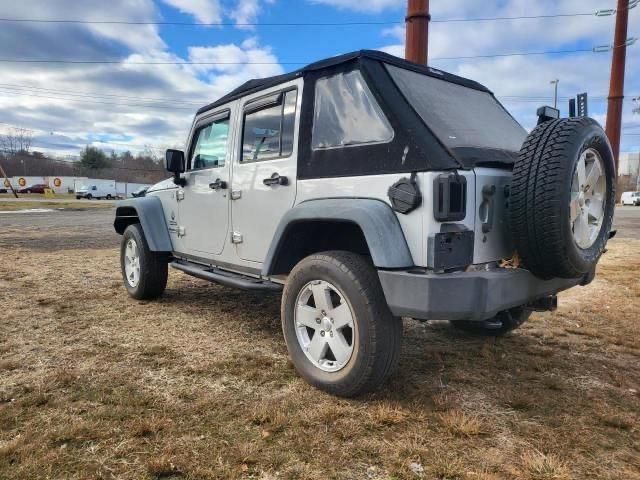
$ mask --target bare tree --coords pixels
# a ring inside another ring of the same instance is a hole
[[[31,146],[33,135],[33,131],[22,127],[11,127],[8,131],[8,133],[0,135],[0,149],[5,153],[11,156],[14,156],[19,153],[29,153]]]

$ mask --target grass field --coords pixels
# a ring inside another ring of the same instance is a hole
[[[535,315],[522,329],[503,339],[477,339],[455,331],[445,322],[404,322],[405,335],[399,369],[385,389],[367,397],[350,400],[337,399],[310,388],[295,373],[288,359],[279,327],[279,296],[251,294],[213,285],[172,272],[165,297],[158,302],[137,302],[127,296],[121,284],[117,249],[44,251],[6,247],[0,253],[11,260],[0,265],[0,479],[54,478],[67,479],[101,478],[412,479],[640,479],[640,241],[612,240],[593,284],[561,294],[559,311]]]

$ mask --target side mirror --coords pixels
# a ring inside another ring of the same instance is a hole
[[[185,163],[184,152],[177,150],[171,149],[166,150],[166,169],[170,172],[177,174],[183,173],[185,170]]]
[[[185,171],[185,161],[184,152],[180,151],[181,150],[168,149],[165,156],[166,162],[166,169],[170,172],[174,174],[174,182],[176,185],[185,186],[185,179],[179,175]]]

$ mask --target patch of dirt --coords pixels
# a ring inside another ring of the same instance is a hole
[[[501,340],[474,338],[453,329],[445,322],[420,323],[407,319],[399,369],[384,390],[355,400],[338,399],[314,390],[298,377],[289,362],[280,329],[278,295],[264,295],[227,289],[172,272],[165,296],[157,302],[138,302],[128,297],[121,283],[117,248],[46,251],[17,246],[0,249],[2,257],[20,260],[0,263],[0,477],[4,479],[44,478],[164,478],[437,479],[640,479],[640,282],[640,241],[613,241],[602,260],[595,283],[561,294],[559,311],[535,315],[519,330]],[[37,243],[38,232],[24,234]]]

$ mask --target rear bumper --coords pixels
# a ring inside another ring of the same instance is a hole
[[[525,269],[497,269],[491,271],[417,274],[404,271],[378,271],[388,306],[395,316],[404,316],[427,320],[484,320],[492,317],[500,311],[525,304],[542,297],[554,294],[580,284],[583,279],[561,279],[541,280]]]

